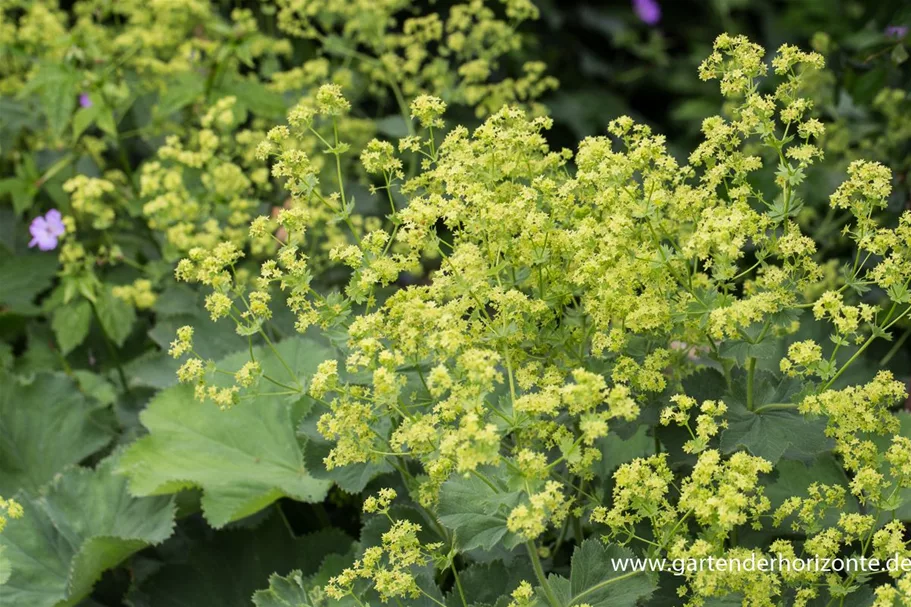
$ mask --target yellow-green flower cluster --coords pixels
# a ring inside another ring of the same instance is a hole
[[[278,26],[288,34],[323,42],[332,37],[332,44],[326,44],[326,51],[352,61],[357,76],[365,80],[367,91],[379,97],[388,96],[402,108],[408,100],[427,92],[450,102],[474,106],[479,116],[491,113],[505,104],[533,102],[544,93],[556,87],[556,79],[544,75],[544,64],[535,61],[525,62],[520,76],[498,79],[493,76],[504,56],[522,49],[522,37],[516,29],[522,22],[538,18],[538,8],[528,0],[506,0],[494,3],[483,0],[470,0],[450,6],[446,15],[442,12],[416,15],[409,11],[410,4],[401,0],[385,0],[380,2],[337,0],[279,0]],[[288,77],[306,81],[317,65],[294,70]],[[506,19],[499,17],[497,4],[505,4]]]
[[[258,238],[249,237],[247,226],[272,189],[268,168],[254,156],[255,147],[264,135],[260,132],[238,128],[246,119],[246,112],[238,109],[235,97],[228,96],[217,101],[200,119],[200,128],[185,141],[176,135],[169,136],[158,152],[158,159],[143,165],[140,193],[146,201],[142,210],[150,228],[163,234],[165,241],[165,253],[168,258],[178,258],[196,247],[212,248],[226,239],[241,248],[249,242],[254,253],[274,252],[275,246],[266,233]]]
[[[384,514],[391,521],[391,528],[382,534],[381,545],[368,547],[360,558],[351,567],[329,580],[324,592],[332,599],[341,600],[353,594],[355,583],[360,579],[368,580],[384,602],[394,599],[416,599],[427,593],[418,585],[414,570],[425,565],[442,544],[422,544],[418,537],[422,526],[407,520],[394,520],[388,513],[390,503],[397,496],[393,490],[381,490],[379,496],[368,498],[363,509],[369,513],[378,512]]]
[[[21,518],[24,514],[23,507],[15,500],[11,498],[7,499],[0,497],[0,531],[1,533],[7,524],[9,519],[16,519]]]
[[[688,453],[698,453],[703,451],[708,447],[710,439],[718,434],[720,430],[727,427],[727,422],[723,417],[727,411],[727,406],[721,401],[705,400],[698,408],[699,413],[696,417],[695,433],[690,424],[690,410],[697,410],[697,402],[693,398],[679,394],[671,397],[672,405],[661,411],[660,424],[665,425],[675,424],[686,428],[691,438],[683,447],[684,451]]]
[[[63,187],[65,192],[70,193],[70,203],[77,216],[89,220],[92,228],[99,230],[104,230],[112,227],[116,214],[116,204],[111,195],[116,191],[115,184],[106,179],[91,178],[81,174],[66,181]]]
[[[229,242],[190,251],[177,267],[177,277],[212,287],[205,305],[214,319],[230,316],[243,336],[261,334],[280,289],[302,333],[313,326],[347,332],[342,358],[322,362],[307,388],[322,408],[316,430],[333,445],[322,463],[328,471],[354,464],[389,462],[400,473],[414,500],[433,515],[448,481],[475,477],[497,494],[502,483],[518,496],[506,515],[505,528],[534,547],[587,513],[612,541],[643,544],[650,554],[684,558],[757,556],[759,552],[736,544],[740,531],[788,528],[803,540],[778,539],[769,552],[823,557],[895,543],[878,528],[880,511],[895,512],[911,482],[911,440],[895,436],[900,424],[890,408],[906,395],[904,386],[884,370],[866,385],[841,387],[845,369],[911,311],[911,212],[887,229],[874,216],[890,195],[891,174],[882,164],[857,162],[830,200],[833,214],[847,212],[845,233],[857,251],[837,272],[798,223],[807,173],[822,154],[815,143],[825,132],[802,88],[823,60],[785,45],[773,59],[769,76],[763,50],[742,37],[721,36],[700,71],[704,79],[719,79],[728,113],[703,122],[704,141],[684,164],[669,153],[664,138],[625,116],[611,122],[606,136],[586,138],[575,151],[551,149],[545,136],[553,121],[512,105],[497,109],[476,129],[444,125],[445,96],[397,89],[402,57],[386,36],[401,3],[334,5],[322,12],[306,0],[284,1],[281,26],[307,38],[341,30],[340,52],[378,54],[367,78],[391,89],[412,120],[408,135],[395,142],[353,137],[352,102],[339,81],[314,88],[256,148],[292,195],[286,209],[251,222],[252,237],[271,235],[279,246],[246,288],[235,267],[243,252]],[[848,476],[844,485],[813,483],[774,511],[764,487],[774,481],[772,461],[727,444],[729,395],[743,386],[747,395],[739,422],[772,414],[803,428],[804,417],[824,416],[835,454]],[[845,595],[857,578],[830,573],[761,572],[689,573],[681,592],[690,605],[738,592],[749,605],[771,605],[788,591],[804,606],[826,587],[833,596]],[[430,559],[413,523],[396,520],[386,537],[328,586],[330,597],[345,598],[366,580],[385,599],[413,599],[423,594],[411,568]],[[602,455],[629,423],[657,416],[661,426],[678,425],[689,433],[680,461],[655,429],[655,453],[618,466],[611,487],[598,477]],[[483,14],[483,2],[453,8],[460,25],[437,27],[436,17],[404,23],[403,32],[467,49],[478,43],[461,24]],[[205,364],[186,362],[182,379],[199,382],[202,395],[230,403],[262,373],[251,359],[228,389],[203,383]],[[358,158],[388,216],[367,218],[358,214],[345,178]],[[348,270],[344,294],[325,295],[312,288],[315,260]],[[706,396],[684,387],[684,379],[704,365],[723,378],[727,392]],[[756,369],[772,339],[787,339],[786,356],[779,364]],[[812,321],[831,330],[831,343],[791,337]],[[365,501],[365,510],[388,516],[395,494],[386,492]],[[858,298],[875,282],[891,300],[885,307]],[[828,524],[833,512],[844,508],[849,492],[865,507]],[[407,272],[433,269],[415,285],[389,290]],[[794,402],[769,402],[767,374],[783,380],[778,396]],[[511,597],[517,606],[532,601],[524,585]],[[508,3],[509,15],[532,15],[524,4]],[[172,349],[180,355],[192,350],[180,336]],[[783,389],[802,382],[801,392]]]
[[[143,310],[151,308],[157,300],[157,295],[153,290],[152,281],[140,278],[135,280],[131,285],[120,285],[113,287],[112,292],[114,296],[128,302],[139,310]]]

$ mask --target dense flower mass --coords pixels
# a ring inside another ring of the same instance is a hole
[[[299,329],[347,327],[344,360],[323,362],[307,391],[324,408],[316,428],[332,447],[322,462],[328,472],[395,459],[418,504],[430,513],[446,507],[448,485],[476,477],[495,492],[515,491],[504,531],[531,547],[547,533],[558,533],[570,516],[606,526],[605,539],[644,547],[648,554],[680,558],[750,555],[734,541],[738,528],[766,532],[794,513],[839,507],[847,492],[872,514],[831,527],[807,526],[803,553],[830,557],[857,541],[868,547],[882,515],[898,507],[908,440],[896,436],[890,447],[872,439],[876,434],[895,435],[899,422],[889,409],[907,394],[885,371],[864,386],[832,387],[862,352],[908,314],[910,272],[903,237],[907,212],[894,229],[880,226],[874,218],[890,197],[891,172],[878,162],[855,161],[831,198],[831,209],[848,214],[843,232],[857,247],[838,284],[831,284],[816,244],[799,222],[807,174],[824,155],[818,143],[825,130],[802,91],[806,78],[823,67],[822,57],[784,44],[768,66],[762,48],[742,37],[722,35],[700,69],[702,79],[718,80],[729,110],[702,123],[703,140],[683,166],[668,153],[664,138],[626,116],[611,121],[607,135],[583,140],[576,151],[550,149],[545,135],[552,121],[507,105],[475,129],[445,127],[443,100],[422,95],[410,107],[419,130],[393,143],[373,139],[360,156],[366,173],[380,177],[391,205],[385,222],[352,229],[330,252],[330,259],[349,268],[350,278],[342,299],[326,300],[313,289],[300,248],[308,241],[306,208],[315,199],[345,215],[346,197],[341,179],[328,192],[302,155],[274,149],[350,111],[338,88],[320,88],[315,109],[293,112],[265,143],[296,202],[278,218],[292,236],[263,267],[248,303],[226,269],[238,255],[223,246],[183,261],[177,276],[210,284],[213,319],[235,308],[242,319],[268,320],[272,283],[284,292]],[[828,420],[825,430],[851,479],[848,487],[812,485],[808,490],[824,502],[791,498],[773,517],[763,486],[781,454],[752,441],[732,452],[727,433],[768,411],[783,411],[783,423],[798,426],[819,415]],[[598,484],[605,444],[652,412],[655,402],[665,401],[659,424],[680,427],[690,436],[682,446],[663,446],[656,433],[656,454],[620,465],[605,501],[584,489]],[[743,593],[745,605],[769,605],[789,587],[801,604],[820,594],[818,577],[711,578],[703,572],[689,574],[679,591],[690,606],[732,592]],[[780,361],[766,367],[766,344],[802,332],[805,318],[831,328],[830,346],[808,339],[793,341]],[[773,402],[755,386],[776,372],[806,381],[801,393]],[[354,579],[371,576],[380,596],[393,596],[373,571],[373,557],[334,582],[332,596],[355,596]],[[689,394],[693,372],[716,374],[729,387],[700,402]],[[400,277],[429,263],[435,267],[428,282],[376,297]],[[200,396],[219,395],[200,373],[183,372]],[[409,575],[396,573],[401,596],[426,594]],[[858,297],[876,284],[892,300],[881,307]],[[824,581],[833,597],[856,578],[829,575]],[[675,451],[699,456],[689,465],[669,467]],[[324,145],[337,158],[345,145],[336,136]],[[402,169],[416,154],[422,171],[407,176]],[[794,552],[789,539],[765,549]],[[758,188],[759,175],[770,174],[772,189]],[[548,581],[538,578],[551,605]],[[241,319],[242,335],[255,328]],[[856,353],[845,361],[840,349]]]
[[[651,106],[587,108],[598,95],[561,94],[535,33],[560,31],[567,10],[523,0],[457,0],[425,6],[403,0],[279,0],[227,5],[205,1],[11,0],[0,4],[0,192],[0,251],[0,319],[0,603],[27,607],[86,604],[253,604],[257,607],[659,607],[911,605],[911,544],[911,432],[907,339],[911,333],[911,205],[906,205],[910,95],[876,61],[906,62],[903,33],[878,20],[863,36],[817,33],[810,48],[784,43],[773,54],[744,34],[720,34],[678,81],[690,101],[673,110],[671,139]],[[638,58],[664,68],[677,48],[661,26],[681,16],[675,4],[637,0],[609,9],[585,5],[576,17]],[[613,71],[622,59],[584,56],[579,73],[622,81],[642,77]],[[713,4],[728,22],[750,1]],[[700,97],[701,86],[721,95],[720,109]],[[230,584],[206,584],[237,571]]]

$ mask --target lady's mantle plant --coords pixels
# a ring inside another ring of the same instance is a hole
[[[503,558],[525,574],[496,605],[561,607],[635,604],[659,589],[655,604],[703,605],[713,598],[732,597],[746,605],[854,604],[864,596],[879,607],[911,601],[911,577],[853,572],[688,570],[680,577],[650,572],[619,574],[607,564],[614,555],[699,559],[781,555],[791,558],[910,555],[900,519],[911,477],[911,445],[893,408],[907,396],[903,384],[867,363],[872,345],[890,339],[911,310],[911,212],[889,227],[877,220],[891,192],[891,171],[877,162],[854,161],[829,202],[844,217],[845,261],[821,258],[799,222],[808,173],[822,156],[825,129],[801,89],[806,77],[823,66],[822,56],[784,45],[767,66],[762,48],[741,37],[722,35],[700,68],[701,79],[719,81],[728,112],[703,121],[704,140],[683,164],[667,152],[664,137],[624,116],[611,122],[608,135],[584,139],[575,151],[550,149],[544,136],[552,121],[507,105],[474,130],[445,124],[443,100],[422,94],[409,105],[418,130],[396,142],[372,140],[359,156],[388,212],[383,220],[355,221],[341,168],[349,150],[336,128],[351,109],[337,85],[326,85],[268,134],[257,153],[284,182],[293,202],[275,216],[253,220],[250,239],[273,239],[275,253],[252,278],[234,271],[246,253],[232,242],[191,250],[176,268],[177,278],[212,287],[205,306],[213,318],[232,317],[241,336],[262,335],[276,308],[286,302],[300,330],[347,331],[341,357],[324,361],[314,376],[303,378],[286,362],[284,375],[265,375],[257,359],[227,370],[194,354],[191,327],[181,328],[170,352],[185,359],[179,378],[196,386],[196,396],[225,408],[256,394],[307,395],[318,409],[318,434],[332,446],[322,463],[330,478],[395,470],[363,508],[388,520],[377,543],[364,546],[351,566],[325,584],[325,595],[342,603],[443,604],[438,584],[454,588],[449,604],[468,604],[461,577],[472,564]],[[330,246],[329,259],[351,272],[343,294],[315,291],[308,252],[324,235],[307,229],[317,209],[329,209],[348,230]],[[337,174],[328,178],[296,142],[316,138]],[[397,289],[401,276],[431,268],[430,280]],[[233,385],[212,382],[218,373],[234,375]]]

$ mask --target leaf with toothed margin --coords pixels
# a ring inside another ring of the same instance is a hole
[[[466,551],[478,548],[489,551],[495,546],[502,543],[510,549],[521,542],[517,535],[510,532],[507,527],[508,514],[521,502],[521,493],[517,491],[508,491],[504,484],[498,483],[496,477],[493,481],[501,486],[495,487],[488,486],[485,480],[475,477],[467,477],[456,476],[442,484],[438,510],[440,523],[454,532],[456,545],[462,550]]]
[[[808,417],[797,411],[795,403],[800,401],[800,393],[804,386],[800,381],[790,378],[780,378],[766,371],[757,371],[753,389],[752,410],[747,407],[747,384],[745,373],[738,371],[733,374],[732,389],[722,398],[728,406],[727,427],[721,434],[720,446],[724,453],[730,453],[742,448],[775,464],[783,457],[811,461],[819,454],[831,449],[833,441],[825,435],[826,420],[821,417]]]
[[[189,487],[199,487],[203,492],[201,504],[206,519],[217,528],[261,510],[284,496],[303,502],[320,502],[325,496],[331,483],[313,477],[306,466],[302,446],[295,432],[296,425],[311,406],[311,399],[264,396],[242,401],[224,412],[210,402],[194,401],[192,386],[180,385],[161,392],[151,401],[139,418],[150,433],[132,445],[121,459],[120,471],[130,477],[130,491],[140,496],[174,493]],[[277,348],[286,364],[298,374],[296,380],[305,386],[320,362],[332,356],[328,349],[309,340],[295,338],[278,344]],[[265,374],[277,378],[287,376],[284,366],[270,350],[254,349],[254,353]],[[249,352],[243,351],[220,362],[217,368],[234,371],[249,360]]]
[[[253,602],[256,607],[311,607],[311,602],[303,575],[300,570],[293,570],[286,577],[274,573],[270,576],[268,590],[258,590],[253,597]]]
[[[9,522],[0,537],[0,551],[8,563],[10,576],[2,588],[3,605],[11,607],[48,607],[74,604],[88,595],[104,571],[114,567],[136,552],[166,539],[172,534],[176,509],[172,497],[135,498],[128,496],[126,479],[112,474],[119,454],[115,454],[101,462],[95,470],[77,467],[70,468],[56,478],[39,498],[22,492],[16,498],[24,507],[24,516]]]
[[[68,376],[54,373],[37,373],[27,381],[5,372],[0,372],[0,467],[0,495],[11,496],[21,489],[34,494],[58,472],[70,465],[76,464],[106,446],[111,440],[113,433],[111,412],[97,401],[86,397]]]
[[[588,539],[575,549],[571,562],[570,580],[552,574],[549,578],[550,585],[561,605],[588,605],[592,607],[633,607],[652,594],[656,587],[653,574],[643,571],[632,571],[620,569],[617,564],[621,561],[633,559],[635,555],[629,549],[612,544],[604,546],[598,539]],[[538,597],[544,600],[544,591],[538,587]]]

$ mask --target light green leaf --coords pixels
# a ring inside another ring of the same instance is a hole
[[[375,123],[378,132],[392,138],[403,138],[409,134],[408,125],[400,114],[394,114],[386,117],[376,119]]]
[[[258,590],[253,597],[253,602],[256,607],[310,607],[311,603],[308,596],[302,572],[298,570],[293,570],[286,576],[272,574],[269,579],[269,588],[265,590]]]
[[[827,451],[830,447],[829,440],[824,436],[825,421],[821,419],[809,419],[793,409],[771,409],[758,412],[749,411],[742,404],[736,403],[729,407],[728,416],[728,428],[722,433],[721,444],[723,452],[728,453],[744,448],[753,455],[761,457],[775,464],[790,448],[805,458],[810,458],[815,454]]]
[[[614,432],[610,432],[607,436],[597,442],[602,454],[601,460],[597,465],[600,478],[609,478],[618,467],[639,457],[646,457],[653,454],[655,450],[654,439],[648,434],[648,425],[641,425],[632,436],[627,439],[623,439]]]
[[[73,139],[77,140],[80,136],[97,118],[100,106],[99,104],[95,104],[89,107],[85,107],[78,109],[73,117]]]
[[[205,81],[193,72],[177,74],[164,88],[164,92],[155,107],[155,113],[160,118],[164,118],[195,102],[202,97],[205,89]]]
[[[742,367],[750,357],[762,360],[775,359],[778,351],[778,346],[771,340],[766,340],[757,344],[752,344],[748,342],[740,340],[736,340],[723,343],[719,348],[719,355],[723,358],[736,360]]]
[[[519,585],[524,580],[534,580],[534,574],[531,564],[527,559],[517,560],[508,566],[501,561],[494,561],[490,563],[477,563],[473,564],[460,573],[463,589],[468,604],[495,604],[501,597],[510,595]],[[453,590],[451,604],[461,605],[457,590]]]
[[[83,395],[73,381],[61,374],[39,373],[28,382],[7,373],[0,373],[0,474],[0,495],[10,496],[20,489],[35,492],[66,466],[79,462],[107,445],[112,438],[111,413]]]
[[[284,576],[273,574],[269,579],[269,588],[257,591],[253,597],[255,607],[286,607],[290,605],[294,607],[301,607],[298,603],[292,602],[304,597],[305,602],[310,592],[317,593],[327,585],[330,579],[352,565],[358,552],[358,544],[352,544],[346,553],[338,552],[329,554],[322,560],[321,564],[316,572],[308,575],[309,569],[297,569]],[[332,600],[331,607],[360,607],[367,604],[363,602],[359,603],[350,596],[339,600]],[[302,607],[310,607],[310,603],[304,602]],[[318,603],[312,607],[322,607],[322,603]],[[336,548],[341,551],[341,545]]]
[[[82,343],[88,334],[91,325],[92,313],[91,306],[88,301],[82,299],[63,305],[55,310],[51,325],[57,339],[58,346],[64,356]]]
[[[500,492],[496,492],[482,480],[474,476],[466,478],[457,476],[442,484],[438,512],[440,522],[455,533],[456,543],[461,550],[466,551],[478,548],[489,551],[500,542],[505,542],[508,547],[513,547],[521,541],[507,530],[506,524],[509,513],[520,503],[522,493],[515,491],[511,492],[500,486]]]
[[[121,346],[130,334],[136,318],[135,310],[129,303],[113,295],[111,287],[106,287],[99,295],[96,303],[99,319],[106,334],[117,346]]]
[[[111,405],[115,402],[117,395],[116,388],[106,379],[102,376],[85,370],[73,370],[73,376],[78,383],[80,389],[85,395],[98,401],[99,404],[106,406]]]
[[[563,605],[570,607],[585,604],[595,607],[633,607],[642,599],[652,594],[657,586],[652,576],[644,571],[624,571],[615,565],[621,560],[636,558],[630,550],[614,545],[604,546],[598,539],[587,539],[574,552],[571,563],[570,580],[553,575],[548,580]],[[545,596],[539,587],[538,592],[539,597]]]
[[[10,564],[11,574],[2,591],[5,605],[12,607],[50,607],[58,605],[73,605],[86,596],[104,571],[115,566],[137,551],[165,540],[173,531],[175,507],[172,499],[163,497],[134,499],[127,495],[126,481],[111,474],[115,461],[115,456],[103,461],[96,470],[72,467],[56,479],[43,497],[35,498],[21,493],[17,498],[25,509],[23,517],[11,521],[0,537],[0,544]]]
[[[121,470],[131,478],[131,491],[136,495],[171,494],[186,487],[199,487],[204,493],[201,504],[207,520],[216,528],[259,511],[284,496],[306,502],[318,502],[324,498],[331,483],[313,478],[306,468],[302,449],[295,432],[295,427],[309,405],[309,399],[290,400],[286,397],[263,396],[242,401],[227,411],[220,410],[211,402],[202,403],[194,400],[192,386],[180,385],[158,393],[139,418],[150,433],[132,445],[121,460]],[[277,346],[284,360],[304,381],[315,372],[317,365],[331,355],[329,351],[309,340],[292,338]],[[265,373],[275,377],[283,377],[283,367],[271,353],[257,348],[254,352]],[[249,358],[244,351],[219,363],[219,369],[236,370]]]
[[[0,199],[5,195],[9,195],[12,201],[14,212],[18,215],[32,206],[33,202],[38,190],[33,181],[23,176],[16,176],[0,180]]]

